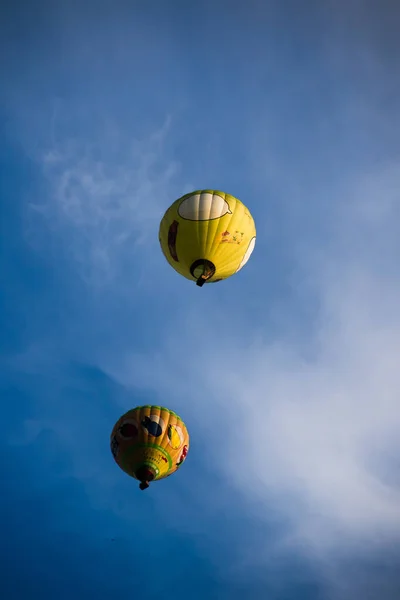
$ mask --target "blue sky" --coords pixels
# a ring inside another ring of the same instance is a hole
[[[190,599],[353,600],[396,600],[400,587],[399,368],[400,336],[399,221],[400,211],[398,34],[399,12],[394,2],[351,2],[308,2],[301,10],[298,2],[176,2],[44,2],[4,7],[1,28],[1,130],[0,347],[4,434],[1,441],[3,492],[0,500],[2,593],[10,600],[105,598],[125,593],[146,600],[172,592]],[[201,188],[219,188],[240,198],[251,210],[257,225],[257,246],[247,266],[231,280],[200,289],[177,275],[167,264],[158,246],[158,224],[167,206],[184,193]],[[183,470],[143,492],[114,465],[108,443],[113,424],[126,409],[149,402],[165,404],[183,416],[191,435],[191,448]]]

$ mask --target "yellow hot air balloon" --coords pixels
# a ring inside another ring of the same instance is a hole
[[[179,273],[188,279],[195,280],[199,286],[228,278],[240,270],[247,262],[255,246],[256,238],[256,230],[254,221],[250,212],[242,202],[233,196],[217,190],[200,190],[185,195],[174,202],[167,210],[160,224],[159,239],[162,250],[169,264]]]
[[[189,435],[185,424],[177,414],[166,408],[158,406],[147,405],[134,408],[120,417],[113,429],[111,435],[111,451],[117,464],[124,472],[140,481],[140,489],[144,490],[149,486],[149,482],[164,478],[174,473],[184,461],[189,449]]]

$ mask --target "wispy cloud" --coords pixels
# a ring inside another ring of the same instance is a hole
[[[254,510],[261,500],[264,504],[264,517],[267,522],[269,506],[274,504],[292,523],[291,533],[282,545],[301,545],[314,557],[321,553],[340,552],[354,545],[358,551],[367,544],[370,551],[391,540],[400,541],[400,489],[398,476],[400,448],[397,433],[400,427],[398,359],[400,348],[400,283],[389,275],[397,262],[391,251],[398,243],[397,226],[392,223],[399,207],[397,201],[380,206],[383,189],[389,196],[394,180],[377,171],[374,179],[370,173],[366,181],[354,183],[349,188],[369,189],[368,201],[361,211],[357,195],[352,202],[341,201],[330,250],[325,249],[323,262],[298,265],[312,281],[319,309],[310,325],[309,334],[301,340],[280,340],[278,336],[266,344],[259,339],[266,325],[263,321],[234,322],[234,309],[220,321],[217,308],[199,323],[196,306],[188,310],[183,320],[186,336],[177,343],[175,320],[165,328],[165,342],[147,357],[137,355],[113,365],[112,374],[125,385],[151,385],[159,395],[163,389],[173,390],[175,402],[197,422],[199,437],[208,440],[203,445],[205,454],[220,474],[236,484]],[[387,273],[370,256],[371,248],[378,248]],[[262,260],[255,255],[253,260],[261,266]],[[223,324],[230,319],[230,332]],[[371,219],[371,209],[380,213]]]
[[[48,190],[43,197],[29,203],[30,217],[34,219],[34,214],[44,217],[55,234],[60,236],[74,259],[78,262],[80,271],[85,280],[96,286],[110,283],[136,254],[138,245],[147,245],[157,239],[157,229],[160,216],[173,195],[181,191],[176,181],[180,165],[168,151],[168,139],[172,122],[169,117],[160,128],[151,132],[143,139],[132,139],[119,128],[101,124],[89,140],[84,137],[57,141],[39,157],[48,186]],[[30,228],[30,233],[41,230],[35,226]]]

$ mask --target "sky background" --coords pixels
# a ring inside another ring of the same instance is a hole
[[[0,229],[0,377],[3,432],[1,439],[1,596],[10,600],[132,597],[150,600],[166,595],[215,600],[397,600],[400,596],[400,274],[400,143],[399,9],[397,1],[291,1],[96,1],[3,3],[0,22]],[[238,197],[250,208],[257,226],[257,245],[246,267],[228,281],[200,289],[172,271],[158,245],[158,224],[167,207],[179,196],[198,188],[218,188]],[[109,447],[110,430],[123,411],[145,403],[164,404],[181,414],[191,433],[191,448],[182,470],[144,492],[114,464]]]

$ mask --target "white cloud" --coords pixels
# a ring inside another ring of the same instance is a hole
[[[79,265],[80,272],[86,281],[96,286],[101,286],[111,282],[137,253],[138,246],[157,243],[158,225],[164,210],[182,191],[175,182],[180,167],[168,148],[168,138],[172,121],[168,118],[161,128],[153,131],[144,139],[132,139],[119,128],[99,125],[95,133],[88,138],[83,137],[56,141],[38,157],[48,185],[47,192],[39,199],[30,201],[28,219],[30,240],[39,244],[42,230],[35,216],[44,217],[55,234],[60,237],[68,250]]]
[[[391,250],[398,245],[398,225],[393,219],[399,208],[399,201],[393,194],[385,209],[374,209],[381,201],[386,182],[393,188],[393,172],[388,180],[378,172],[372,186],[370,174],[365,182],[349,183],[348,193],[361,190],[350,202],[346,194],[339,199],[333,229],[337,233],[318,268],[302,254],[300,267],[314,283],[320,309],[305,340],[255,342],[266,323],[236,323],[230,333],[223,329],[218,312],[200,323],[193,317],[199,307],[193,306],[179,322],[186,334],[178,338],[174,321],[167,329],[164,345],[147,357],[136,355],[104,365],[125,385],[152,386],[159,395],[166,389],[171,390],[179,410],[194,422],[206,457],[246,496],[250,508],[262,505],[266,522],[272,504],[292,523],[290,538],[281,541],[283,545],[304,544],[311,555],[366,543],[369,550],[392,539],[400,539],[399,431],[400,427],[400,371],[398,367],[400,352],[400,278],[391,276],[397,261]],[[383,271],[373,257],[377,248],[386,267]],[[370,191],[367,203],[360,209],[365,187]],[[247,312],[245,300],[241,312]]]

